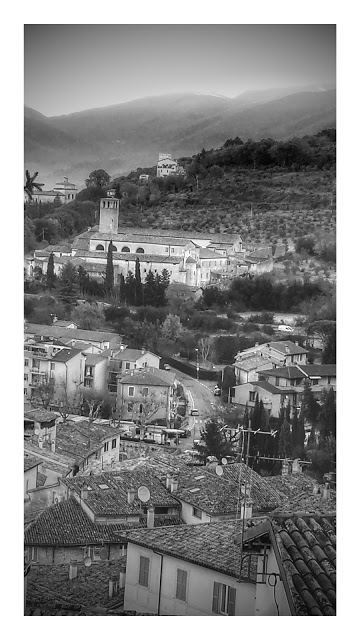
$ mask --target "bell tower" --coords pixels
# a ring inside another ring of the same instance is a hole
[[[106,197],[100,199],[100,209],[99,232],[104,233],[116,234],[118,230],[119,206],[120,200],[115,197],[115,189],[109,189],[106,193]]]

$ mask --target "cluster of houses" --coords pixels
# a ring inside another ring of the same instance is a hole
[[[290,405],[290,414],[299,411],[305,386],[309,386],[315,398],[320,401],[323,389],[333,388],[336,392],[336,364],[307,364],[308,350],[300,346],[297,341],[285,340],[283,341],[274,341],[263,344],[256,343],[255,346],[238,353],[235,358],[234,366],[237,384],[234,389],[233,402],[242,407],[253,408],[257,396],[272,417],[278,417],[282,407]]]
[[[146,615],[335,615],[335,494],[328,484],[320,485],[301,472],[301,465],[293,465],[292,473],[284,466],[283,475],[265,480],[242,462],[222,466],[222,475],[215,466],[193,467],[178,450],[172,454],[155,448],[124,462],[118,461],[108,472],[98,466],[98,453],[117,436],[99,423],[92,423],[92,442],[86,453],[85,426],[71,425],[74,434],[79,430],[83,435],[73,437],[72,445],[65,444],[71,430],[61,436],[62,425],[58,424],[55,448],[36,446],[36,433],[25,445],[25,474],[36,486],[27,486],[27,494],[44,496],[26,522],[25,532],[26,577],[25,582],[26,615],[65,615],[70,609],[73,615],[100,615],[132,613]],[[57,452],[57,441],[63,442],[61,452]],[[82,459],[83,466],[73,463]]]

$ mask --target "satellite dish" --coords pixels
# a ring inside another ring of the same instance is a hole
[[[88,555],[84,560],[84,564],[86,567],[90,567],[92,563],[91,559]]]
[[[140,501],[145,503],[149,501],[150,497],[150,493],[149,489],[145,486],[140,486],[138,490],[138,497]]]
[[[221,460],[222,465],[226,465],[228,462],[226,458],[224,456]]]
[[[215,472],[218,476],[222,476],[224,472],[223,473],[223,469],[220,465],[216,466],[215,471]]]
[[[39,426],[35,427],[34,431],[35,435],[39,435],[41,432],[41,430]]]
[[[107,549],[104,547],[103,546],[100,550],[100,554],[99,554],[101,559],[104,560],[108,559],[107,558]]]

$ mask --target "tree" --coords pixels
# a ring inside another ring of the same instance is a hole
[[[105,395],[101,393],[89,388],[83,390],[82,395],[83,400],[82,403],[82,409],[84,413],[88,419],[89,426],[98,417],[102,404],[105,399]]]
[[[110,296],[113,294],[114,286],[114,277],[113,254],[113,245],[111,239],[108,247],[107,258],[105,281],[105,289],[108,296]]]
[[[135,264],[135,272],[134,295],[134,304],[138,306],[144,303],[143,295],[143,286],[141,281],[140,264],[139,258],[137,256]]]
[[[330,436],[331,437],[336,438],[336,406],[335,393],[332,387],[328,390],[323,390],[322,397],[322,403],[319,412],[320,438],[320,444],[324,444]]]
[[[322,364],[336,364],[336,324],[335,324],[326,339],[324,348],[322,352],[321,358]]]
[[[222,394],[222,398],[224,402],[231,403],[231,399],[233,394],[233,390],[236,384],[236,380],[235,369],[233,366],[226,366],[222,373],[221,388]]]
[[[89,277],[84,268],[82,265],[79,265],[77,269],[78,274],[78,278],[79,288],[80,293],[84,295],[87,291],[89,283]]]
[[[104,324],[105,318],[103,310],[99,307],[97,303],[89,303],[85,302],[77,305],[72,312],[72,317],[73,321],[77,324],[80,329],[89,330],[98,330],[102,328]]]
[[[144,305],[150,305],[154,304],[154,299],[156,295],[156,290],[155,279],[153,271],[150,269],[146,276],[144,286]]]
[[[308,380],[305,381],[304,390],[302,396],[301,411],[303,418],[306,420],[314,427],[317,421],[320,408],[319,404],[316,400],[313,394]]]
[[[121,302],[125,301],[126,297],[125,292],[125,279],[123,273],[120,273],[119,280],[119,301]]]
[[[125,281],[125,288],[124,294],[125,292],[125,300],[127,304],[134,304],[135,294],[135,279],[133,273],[130,271],[128,271]]]
[[[211,337],[203,337],[199,340],[198,345],[199,351],[204,363],[206,363],[209,357],[212,345],[212,341]]]
[[[233,443],[228,439],[223,425],[215,419],[210,418],[206,423],[205,427],[201,434],[201,439],[200,443],[196,444],[194,448],[198,451],[203,462],[205,463],[207,457],[212,456],[216,457],[220,461],[222,457],[230,456],[233,452]]]
[[[79,285],[78,273],[74,265],[69,261],[64,265],[59,278],[59,288],[58,286],[60,300],[68,307],[72,307],[76,305],[77,301]]]
[[[24,252],[27,253],[34,251],[36,247],[35,230],[35,226],[32,220],[26,216],[24,220]]]
[[[170,313],[177,315],[182,319],[186,319],[192,312],[195,300],[194,294],[189,286],[185,284],[175,282],[171,282],[166,289],[166,299]]]
[[[292,456],[295,458],[302,457],[304,454],[304,447],[305,437],[304,420],[303,415],[298,416],[296,409],[291,421],[291,429],[292,451]]]
[[[161,333],[164,338],[171,340],[175,342],[180,338],[182,331],[182,325],[179,316],[171,314],[168,314],[161,328]]]
[[[54,255],[52,251],[49,257],[47,269],[46,280],[47,286],[50,290],[54,288],[56,281],[56,277],[54,269]]]
[[[102,188],[109,184],[111,179],[109,174],[105,170],[101,169],[98,169],[91,172],[85,182],[87,188],[92,187]]]
[[[54,379],[51,379],[45,376],[43,381],[39,384],[33,388],[31,397],[30,402],[32,406],[41,406],[45,409],[47,409],[49,405],[53,400],[54,396]]]
[[[280,427],[279,439],[278,444],[278,454],[280,458],[284,457],[286,458],[291,456],[292,449],[291,434],[290,423],[286,420],[284,420]]]
[[[26,175],[26,182],[24,188],[25,193],[26,193],[30,200],[32,200],[34,190],[41,192],[42,192],[42,188],[40,187],[44,186],[44,183],[36,183],[35,180],[38,175],[38,172],[35,172],[32,177],[27,169],[25,173]]]

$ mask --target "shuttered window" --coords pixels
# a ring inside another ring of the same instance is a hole
[[[180,569],[178,569],[177,572],[176,598],[180,600],[186,601],[186,596],[187,576],[187,572]]]
[[[212,609],[213,613],[224,615],[235,616],[236,589],[221,583],[214,582],[213,592],[213,596]]]
[[[141,556],[140,557],[139,578],[139,584],[143,586],[148,587],[149,575],[149,565],[150,563],[149,558]]]

